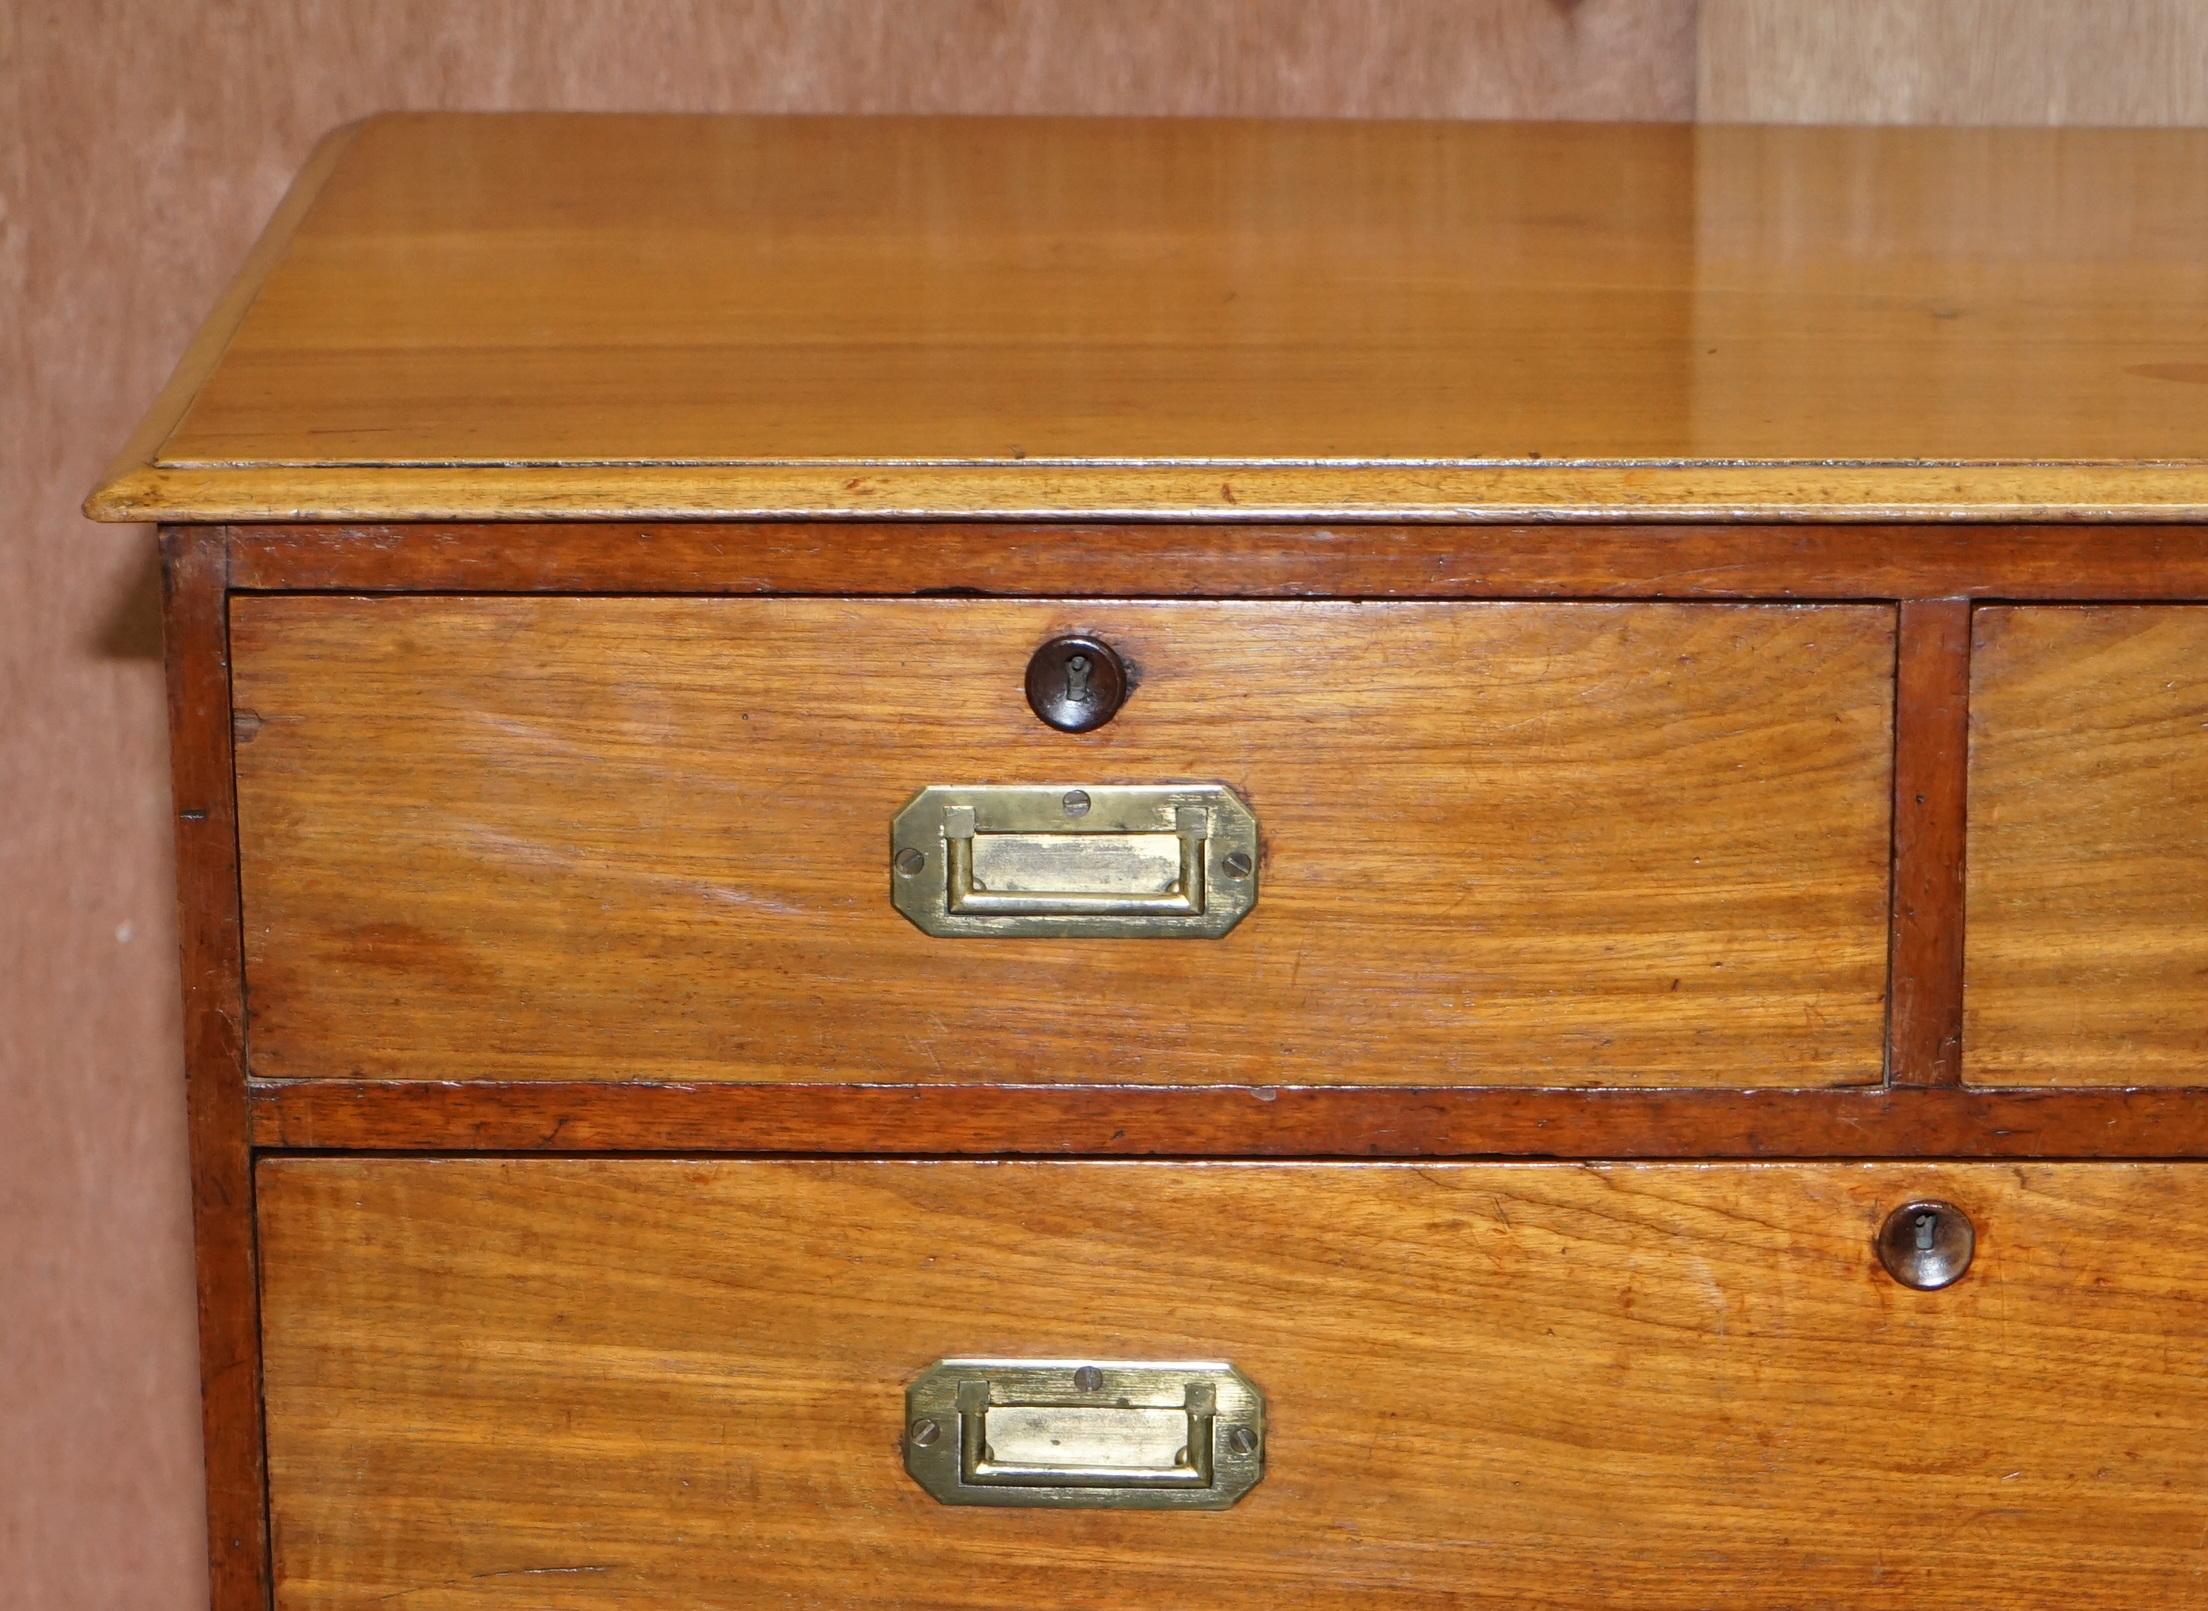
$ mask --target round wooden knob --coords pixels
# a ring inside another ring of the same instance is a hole
[[[1975,1230],[1968,1216],[1953,1204],[1939,1201],[1917,1201],[1901,1206],[1888,1215],[1879,1232],[1877,1245],[1880,1259],[1892,1277],[1905,1286],[1924,1291],[1938,1290],[1957,1282],[1969,1268],[1975,1249]]]
[[[1070,635],[1052,639],[1036,650],[1028,665],[1025,683],[1027,701],[1038,718],[1059,731],[1080,733],[1097,729],[1113,718],[1126,698],[1127,682],[1123,661],[1107,644],[1088,636]]]

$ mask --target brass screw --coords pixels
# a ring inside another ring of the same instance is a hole
[[[941,1429],[939,1423],[933,1419],[922,1418],[913,1422],[908,1432],[909,1441],[915,1446],[923,1448],[931,1446],[939,1440]]]
[[[924,868],[926,860],[925,854],[917,848],[907,847],[898,852],[895,858],[895,865],[898,872],[908,877],[916,875]]]
[[[1237,1425],[1228,1429],[1226,1433],[1226,1443],[1229,1450],[1239,1456],[1247,1456],[1257,1452],[1258,1440],[1253,1428]]]
[[[1086,815],[1091,808],[1091,797],[1083,790],[1076,789],[1066,792],[1060,801],[1065,816],[1077,818]]]
[[[1074,1373],[1074,1383],[1077,1389],[1086,1392],[1094,1392],[1100,1390],[1103,1385],[1102,1372],[1093,1366],[1082,1366]]]
[[[1253,869],[1253,862],[1248,853],[1238,850],[1230,853],[1224,858],[1223,867],[1230,876],[1238,879],[1247,877]]]

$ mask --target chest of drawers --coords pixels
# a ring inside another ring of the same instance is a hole
[[[2208,134],[429,116],[378,119],[327,140],[90,510],[164,528],[215,1611],[805,1606],[2178,1606],[2208,1595],[2208,206]]]

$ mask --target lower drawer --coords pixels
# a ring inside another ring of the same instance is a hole
[[[1206,1606],[2073,1607],[2202,1605],[2208,1553],[2208,1170],[2168,1165],[1427,1165],[290,1159],[260,1167],[269,1454],[279,1607],[1124,1607]],[[941,1356],[1229,1360],[1266,1396],[1263,1479],[1227,1510],[961,1508],[937,1503],[904,1470],[905,1387]],[[1873,1246],[1888,1212],[1916,1198],[1946,1199],[1976,1227],[1975,1263],[1944,1291],[1910,1290],[1885,1273]]]

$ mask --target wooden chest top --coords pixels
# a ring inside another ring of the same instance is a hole
[[[2208,505],[2208,133],[1136,121],[402,115],[352,125],[327,140],[90,511],[114,520],[377,520],[815,516],[1303,518],[2200,518]]]

